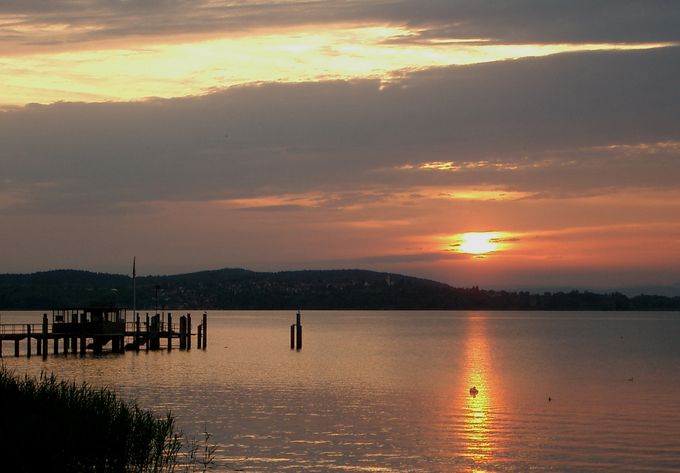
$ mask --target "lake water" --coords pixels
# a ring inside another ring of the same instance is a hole
[[[185,434],[198,437],[206,427],[217,447],[216,471],[405,472],[647,471],[651,472],[680,471],[680,314],[667,312],[435,312],[303,311],[304,346],[300,353],[289,349],[289,325],[294,322],[294,311],[209,311],[209,342],[207,351],[133,353],[85,357],[13,358],[13,345],[5,341],[3,363],[21,373],[39,374],[42,369],[67,378],[113,388],[120,394],[160,413],[171,410]],[[4,312],[2,322],[39,323],[40,313]],[[472,385],[479,391],[476,397],[469,395]]]

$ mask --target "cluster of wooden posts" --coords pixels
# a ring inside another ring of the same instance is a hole
[[[170,351],[173,349],[173,340],[178,338],[180,350],[192,349],[192,319],[191,314],[182,315],[179,319],[179,327],[174,326],[172,313],[167,313],[167,319],[160,314],[156,314],[150,317],[147,312],[143,331],[139,313],[136,313],[134,331],[126,331],[126,336],[133,336],[133,341],[124,346],[126,350],[134,350],[139,351],[141,346],[145,346],[146,351],[150,350],[155,351],[164,348]],[[197,327],[197,349],[207,349],[207,313],[203,313],[202,321]],[[165,341],[165,347],[160,346],[162,341]]]
[[[159,314],[151,316],[147,313],[145,324],[141,323],[139,312],[135,316],[135,321],[126,323],[124,309],[95,309],[73,310],[53,310],[52,323],[49,323],[47,314],[43,314],[42,324],[0,324],[0,357],[4,356],[2,350],[4,341],[14,342],[14,356],[20,356],[20,342],[26,340],[24,355],[31,358],[35,344],[35,354],[46,358],[49,352],[48,343],[52,341],[54,354],[69,354],[79,354],[83,357],[89,349],[95,354],[102,354],[105,346],[110,343],[110,352],[121,353],[125,351],[139,351],[143,346],[146,351],[166,349],[170,352],[176,339],[180,350],[189,350],[192,346],[192,323],[191,314],[182,315],[179,319],[179,326],[173,325],[172,314],[167,313],[167,320]],[[197,348],[205,350],[207,346],[207,313],[203,313],[201,324],[197,325],[196,342]],[[125,340],[131,340],[126,345]]]

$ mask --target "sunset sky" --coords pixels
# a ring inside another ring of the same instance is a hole
[[[69,268],[130,274],[134,254],[139,274],[173,273],[227,267],[267,270],[358,268],[397,272],[440,280],[453,285],[514,288],[558,286],[604,288],[637,285],[672,285],[680,279],[680,2],[658,0],[343,0],[331,1],[297,0],[228,1],[192,0],[102,1],[90,0],[13,0],[0,2],[0,273]]]

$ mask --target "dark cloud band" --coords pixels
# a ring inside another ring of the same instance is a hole
[[[676,186],[680,137],[680,47],[653,50],[567,54],[479,65],[432,69],[408,75],[391,85],[369,80],[290,84],[266,84],[236,87],[205,96],[129,103],[59,103],[48,106],[33,105],[0,113],[0,191],[23,195],[9,206],[75,212],[159,200],[204,200],[246,198],[264,195],[373,190],[390,189],[405,192],[412,188],[487,187],[540,194],[592,193],[602,189]],[[431,162],[454,163],[447,169],[420,169]]]
[[[74,44],[103,40],[123,40],[127,38],[175,37],[179,35],[223,35],[263,28],[305,27],[321,24],[395,24],[407,26],[414,31],[413,35],[393,39],[402,42],[426,42],[459,39],[480,39],[497,43],[515,44],[526,43],[651,43],[680,41],[680,3],[670,0],[362,0],[340,0],[331,2],[315,0],[261,1],[160,0],[132,2],[120,2],[57,0],[51,1],[24,0],[1,2],[0,7],[0,36],[7,48],[28,47],[67,49]]]

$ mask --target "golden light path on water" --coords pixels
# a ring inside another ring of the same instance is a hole
[[[472,314],[468,322],[468,334],[466,338],[465,351],[466,357],[465,362],[464,381],[470,389],[474,388],[478,391],[476,395],[472,392],[467,396],[461,409],[465,416],[464,434],[464,446],[465,450],[462,455],[474,462],[475,468],[471,471],[481,473],[487,471],[485,466],[493,460],[494,443],[492,438],[493,410],[493,404],[499,397],[497,386],[494,382],[493,369],[486,333],[486,319]]]

